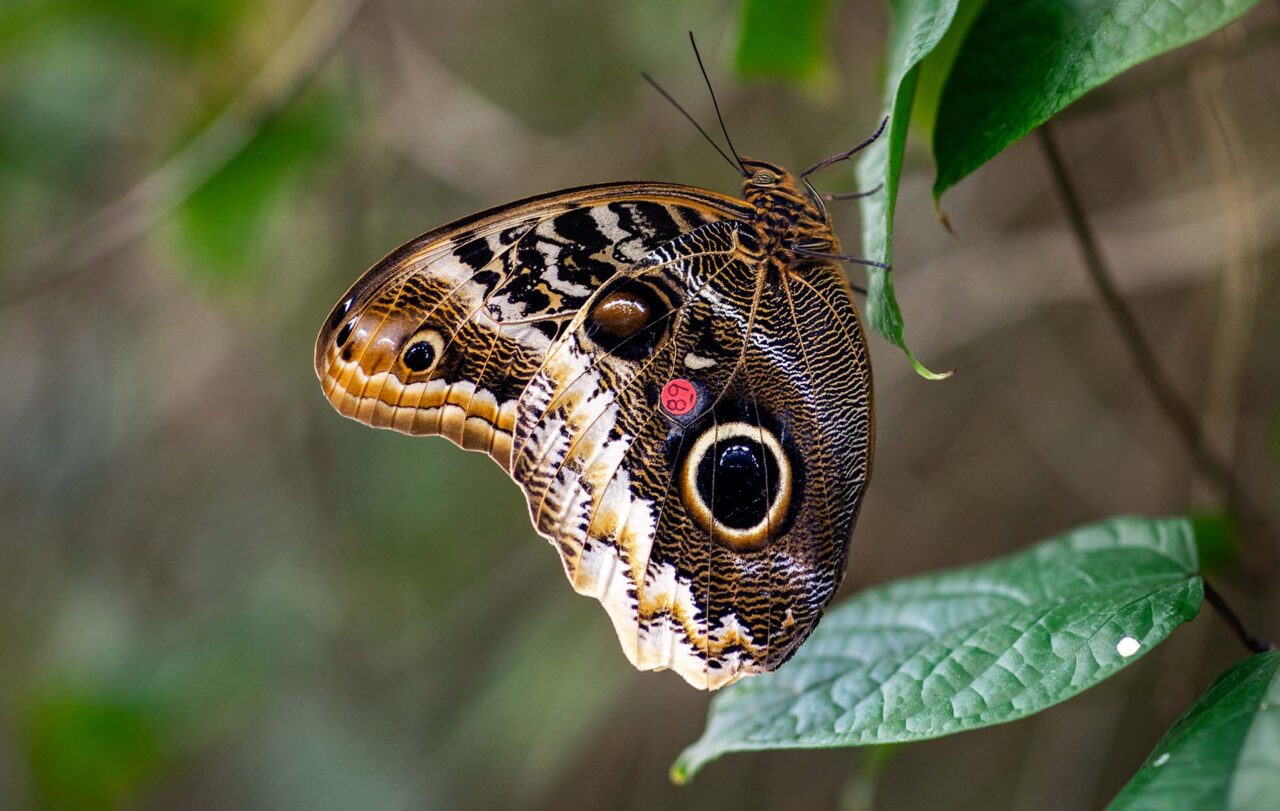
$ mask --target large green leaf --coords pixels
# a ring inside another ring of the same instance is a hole
[[[250,4],[245,0],[128,0],[60,0],[59,4],[79,15],[99,16],[106,21],[119,24],[140,34],[157,43],[166,43],[185,53],[219,46],[233,34]]]
[[[1184,520],[1123,517],[1076,530],[1011,557],[971,568],[917,577],[859,594],[832,610],[792,660],[777,671],[732,685],[713,701],[704,735],[684,751],[673,768],[673,780],[684,781],[708,762],[727,752],[764,749],[837,747],[921,740],[1023,718],[1071,697],[1110,676],[1161,642],[1176,626],[1196,615],[1203,595],[1191,525]]]
[[[816,77],[829,67],[830,51],[827,42],[829,16],[833,4],[828,0],[747,0],[744,4],[741,30],[736,57],[736,68],[743,76],[758,75],[802,81]]]
[[[27,743],[33,788],[45,809],[118,809],[145,784],[162,772],[172,758],[162,744],[158,708],[146,697],[122,691],[85,693],[67,690],[44,696],[27,719]]]
[[[1110,804],[1111,811],[1176,811],[1181,809],[1250,811],[1276,807],[1280,801],[1280,652],[1274,651],[1250,657],[1225,672],[1167,733],[1138,772]]]
[[[911,130],[925,142],[931,143],[938,110],[946,80],[950,73],[960,48],[971,26],[984,5],[986,0],[959,0],[953,20],[946,33],[933,50],[920,64],[919,74],[911,116]]]
[[[881,191],[861,199],[862,253],[867,258],[887,264],[892,262],[893,220],[909,121],[918,75],[918,65],[939,43],[954,18],[958,0],[890,0],[893,15],[882,109],[889,119],[887,131],[866,150],[858,165],[859,185],[866,190],[881,186]],[[912,354],[905,341],[903,319],[895,296],[891,272],[868,267],[867,320],[873,330],[905,351],[919,374],[931,379],[945,377],[927,370]]]
[[[990,0],[982,9],[964,41],[943,92],[934,137],[934,149],[938,172],[933,191],[935,200],[958,181],[1087,92],[1134,65],[1215,31],[1255,5],[1254,0]]]
[[[245,280],[263,269],[258,253],[273,216],[289,206],[281,206],[300,181],[306,181],[340,143],[345,127],[344,97],[322,88],[305,95],[267,122],[253,140],[195,192],[178,212],[177,222],[193,259],[191,268],[219,284]]]

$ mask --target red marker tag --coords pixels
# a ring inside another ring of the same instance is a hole
[[[682,378],[676,378],[669,381],[662,390],[660,397],[660,401],[664,409],[673,416],[684,416],[693,411],[697,404],[698,396],[697,389],[690,381]]]

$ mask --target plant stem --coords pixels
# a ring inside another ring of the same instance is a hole
[[[1070,179],[1060,151],[1047,122],[1035,130],[1053,181],[1088,272],[1109,316],[1119,331],[1144,384],[1179,437],[1194,464],[1223,498],[1228,509],[1236,514],[1244,525],[1266,532],[1268,524],[1261,509],[1252,503],[1238,483],[1228,463],[1214,452],[1207,440],[1195,413],[1164,371],[1150,342],[1118,288],[1084,212],[1079,196]]]
[[[1249,633],[1238,616],[1230,607],[1221,595],[1206,579],[1204,583],[1205,598],[1246,648],[1252,653],[1259,653],[1278,649],[1274,643],[1259,638]]]
[[[1195,414],[1164,372],[1150,343],[1129,306],[1120,293],[1087,220],[1077,193],[1070,180],[1060,152],[1046,123],[1037,129],[1037,135],[1071,228],[1082,254],[1086,268],[1112,320],[1119,331],[1145,384],[1180,437],[1196,465],[1231,502],[1235,490],[1233,476],[1228,466],[1214,454],[1207,444]]]

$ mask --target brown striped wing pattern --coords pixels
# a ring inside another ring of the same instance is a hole
[[[587,187],[528,200],[452,223],[398,248],[359,279],[333,310],[316,343],[315,366],[327,398],[342,414],[368,424],[417,435],[441,434],[464,448],[487,452],[525,493],[534,527],[558,550],[571,586],[603,603],[628,659],[639,669],[673,669],[692,685],[710,690],[783,664],[815,626],[844,574],[850,536],[870,470],[874,432],[870,367],[858,315],[842,268],[826,260],[797,258],[778,249],[777,228],[762,213],[769,200],[738,200],[696,188],[654,182]]]

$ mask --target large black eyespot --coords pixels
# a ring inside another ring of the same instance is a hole
[[[603,349],[626,360],[637,360],[650,354],[665,333],[670,307],[668,298],[651,284],[627,279],[613,285],[602,293],[592,305],[585,324],[586,336]]]
[[[683,498],[693,517],[713,534],[717,540],[739,550],[757,550],[784,524],[790,506],[793,476],[789,458],[775,434],[767,428],[744,422],[732,422],[710,427],[697,438],[685,459],[680,481]]]
[[[441,334],[432,329],[421,329],[410,339],[401,355],[401,362],[410,372],[417,373],[425,372],[433,368],[437,362],[443,349],[443,340]]]
[[[696,484],[700,497],[710,506],[712,515],[719,523],[737,530],[749,529],[761,523],[765,518],[780,485],[776,458],[756,439],[740,436],[734,436],[716,442],[699,462],[696,477]]]

